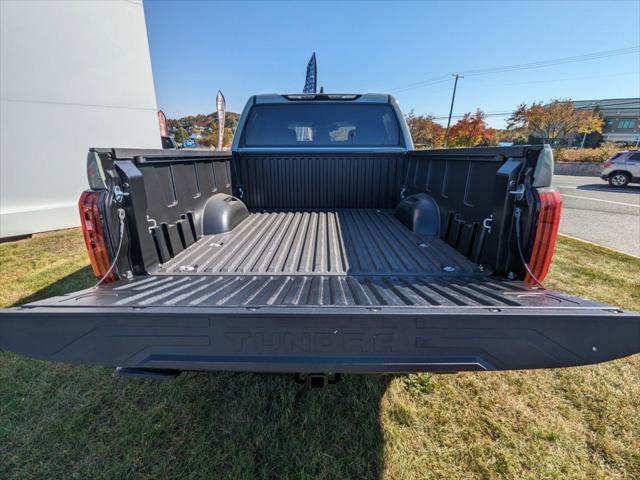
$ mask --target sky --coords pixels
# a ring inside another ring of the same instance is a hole
[[[482,2],[451,1],[395,2],[336,2],[236,1],[232,2],[144,0],[144,6],[158,107],[170,118],[215,111],[215,96],[218,89],[224,93],[229,111],[240,112],[250,95],[258,93],[294,93],[302,91],[308,59],[315,50],[318,64],[318,82],[327,92],[346,93],[382,92],[395,95],[403,111],[445,117],[449,111],[453,82],[452,73],[539,62],[640,46],[640,0],[623,1],[533,2],[504,1]],[[459,80],[453,114],[458,115],[480,108],[488,114],[510,112],[520,103],[561,98],[582,99],[640,97],[640,53],[636,52],[556,65],[483,74],[468,74]],[[488,116],[492,127],[503,127],[506,116]]]

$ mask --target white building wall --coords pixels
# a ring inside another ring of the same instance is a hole
[[[0,8],[0,238],[80,225],[77,199],[87,186],[85,163],[89,147],[161,148],[156,103],[142,0],[86,1],[27,1],[1,0]]]

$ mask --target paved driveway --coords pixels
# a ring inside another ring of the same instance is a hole
[[[553,184],[559,189],[563,202],[563,209],[560,226],[560,232],[569,235],[640,257],[640,185],[634,185],[621,189],[612,188],[605,182],[596,177],[554,175]]]

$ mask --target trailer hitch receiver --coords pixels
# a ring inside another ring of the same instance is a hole
[[[330,384],[335,384],[339,382],[341,378],[341,375],[337,373],[314,373],[310,374],[304,373],[297,373],[293,375],[296,383],[306,384],[309,388],[322,388]]]

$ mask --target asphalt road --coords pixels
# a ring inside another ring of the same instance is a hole
[[[632,185],[621,189],[610,187],[607,183],[596,177],[554,175],[553,184],[559,189],[563,202],[563,207],[559,232],[640,257],[640,185]]]

